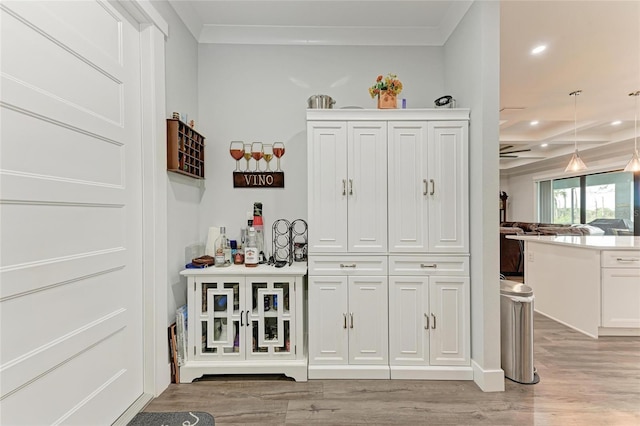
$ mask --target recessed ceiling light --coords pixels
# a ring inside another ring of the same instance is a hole
[[[538,120],[534,120],[530,122],[530,125],[534,126],[539,124],[539,121]]]
[[[617,121],[613,121],[611,124],[611,125],[616,126],[621,124],[622,122],[619,120],[615,120]]]
[[[532,49],[531,54],[535,55],[539,54],[545,50],[546,50],[547,46],[545,45],[540,45]]]
[[[544,143],[540,145],[544,148],[548,146],[548,143]]]

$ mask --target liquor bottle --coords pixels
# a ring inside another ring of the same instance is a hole
[[[221,226],[220,231],[220,235],[216,241],[215,246],[215,250],[214,265],[217,267],[223,267],[231,265],[231,249],[226,234],[226,228]]]
[[[244,262],[246,267],[256,267],[258,264],[258,252],[256,242],[256,232],[254,228],[250,227],[248,232],[247,241],[245,248],[245,257]]]
[[[256,231],[256,241],[259,257],[261,254],[264,258],[264,230],[262,212],[262,202],[254,202],[254,208],[253,225]]]

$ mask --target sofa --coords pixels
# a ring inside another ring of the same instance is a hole
[[[587,225],[576,225],[547,223],[525,222],[501,222],[500,227],[500,273],[505,276],[520,276],[524,274],[524,246],[522,241],[509,239],[506,238],[507,235],[603,235],[604,231],[598,227]]]

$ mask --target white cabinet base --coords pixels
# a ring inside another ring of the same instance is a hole
[[[388,365],[309,365],[308,370],[308,378],[311,379],[390,379],[390,370]]]
[[[280,361],[260,361],[216,362],[216,366],[212,366],[210,362],[204,361],[191,361],[180,368],[180,383],[190,383],[195,379],[207,374],[283,374],[296,380],[302,382],[307,381],[307,359],[302,360]]]
[[[640,328],[622,328],[602,327],[598,327],[598,336],[640,336]]]
[[[414,380],[473,380],[473,369],[470,367],[456,367],[434,366],[391,366],[391,379]]]

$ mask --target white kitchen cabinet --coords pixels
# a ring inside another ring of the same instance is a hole
[[[468,110],[307,110],[308,150],[309,298],[309,378],[382,378],[473,379],[470,361],[469,303]],[[423,328],[428,317],[430,328]]]
[[[309,378],[370,378],[389,379],[388,345],[387,276],[317,276],[309,279],[309,298],[314,301],[309,305]]]
[[[640,251],[623,252],[619,251],[602,251],[602,302],[601,327],[608,327],[616,329],[628,328],[633,329],[640,329]]]
[[[383,253],[387,251],[387,193],[386,122],[308,122],[309,152],[309,191],[315,195],[309,198],[308,220],[315,225],[309,228],[308,253],[358,252],[363,253]]]
[[[393,253],[469,253],[468,239],[468,156],[467,139],[468,125],[466,121],[394,121],[388,123],[389,193],[389,251]]]
[[[307,381],[306,359],[303,336],[303,296],[306,265],[293,264],[292,266],[277,269],[271,266],[260,265],[256,268],[247,268],[241,264],[228,267],[184,270],[181,274],[188,277],[187,292],[188,338],[184,365],[180,367],[180,379],[182,383],[187,383],[204,374],[230,374],[283,373],[301,381]]]
[[[469,290],[468,257],[431,257],[427,258],[413,257],[408,258],[393,256],[391,262],[389,284],[389,321],[391,377],[401,379],[472,379],[472,373],[470,365]],[[442,370],[444,366],[456,367]],[[441,275],[449,273],[458,275]]]

